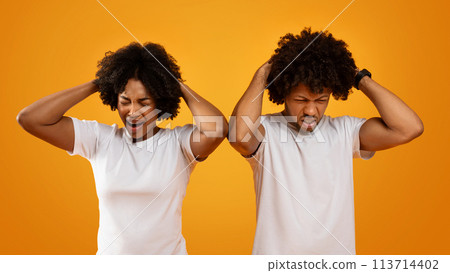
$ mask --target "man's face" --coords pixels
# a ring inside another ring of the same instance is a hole
[[[149,137],[148,133],[151,133],[152,129],[156,126],[157,113],[152,111],[156,109],[156,104],[148,91],[142,83],[142,82],[136,79],[129,79],[124,91],[118,95],[118,103],[117,108],[121,119],[133,139],[138,140],[144,140]]]
[[[285,99],[285,109],[283,114],[287,116],[297,116],[297,124],[300,129],[312,132],[317,125],[320,121],[327,107],[332,90],[325,88],[322,94],[316,94],[312,93],[308,87],[300,83],[299,85],[293,88],[289,94]]]

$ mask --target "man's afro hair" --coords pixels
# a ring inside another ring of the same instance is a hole
[[[268,85],[269,93],[269,99],[276,104],[284,104],[286,96],[290,93],[291,89],[301,83],[310,88],[311,92],[318,94],[322,93],[324,88],[330,88],[333,96],[336,100],[346,100],[351,90],[356,72],[356,66],[351,53],[347,49],[347,45],[344,41],[335,39],[332,35],[326,31],[322,33],[316,32],[311,32],[311,28],[305,28],[300,35],[294,35],[289,33],[282,37],[278,43],[278,47],[271,59],[272,67],[267,82],[272,84]]]

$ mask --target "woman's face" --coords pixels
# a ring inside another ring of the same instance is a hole
[[[158,113],[155,102],[148,91],[140,80],[131,78],[128,82],[123,92],[118,95],[118,103],[117,107],[120,117],[129,133],[135,141],[144,140],[151,136],[155,132]]]

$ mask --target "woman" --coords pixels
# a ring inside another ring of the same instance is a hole
[[[21,111],[17,118],[20,125],[29,133],[55,146],[65,150],[71,155],[80,155],[89,160],[93,169],[99,202],[100,218],[98,234],[98,254],[187,254],[185,241],[181,233],[181,207],[190,175],[196,163],[205,159],[222,142],[228,131],[227,121],[219,110],[188,87],[181,83],[182,79],[175,59],[159,44],[148,43],[143,46],[137,43],[132,43],[114,52],[110,52],[99,62],[95,80],[47,96],[35,102]],[[113,111],[117,109],[120,117],[125,127],[120,128],[115,124],[111,126],[93,121],[79,120],[73,117],[64,116],[64,113],[76,104],[98,91],[103,103],[110,106]],[[190,124],[172,129],[156,127],[156,121],[176,117],[179,108],[180,96],[184,99],[192,113],[199,127]]]

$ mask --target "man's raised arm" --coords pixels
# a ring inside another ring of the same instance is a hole
[[[255,73],[249,86],[235,107],[230,120],[230,130],[228,139],[233,148],[243,155],[245,156],[252,155],[257,149],[265,134],[264,128],[260,123],[260,118],[262,109],[263,91],[265,90],[267,78],[270,72],[271,66],[270,62],[266,62]]]
[[[360,150],[375,151],[386,149],[409,142],[423,133],[424,129],[423,123],[419,117],[409,106],[393,93],[377,83],[368,76],[364,76],[359,82],[358,87],[373,103],[377,109],[381,117],[375,117],[370,119],[363,124],[360,130]]]

